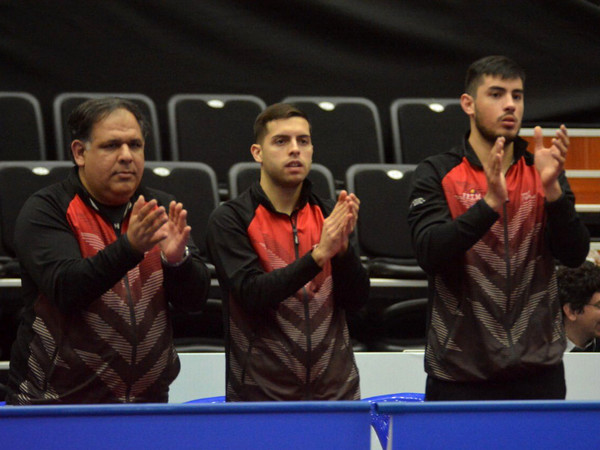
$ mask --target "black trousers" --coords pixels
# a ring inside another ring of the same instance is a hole
[[[559,364],[515,379],[498,381],[456,382],[445,381],[428,376],[426,383],[425,401],[458,401],[481,400],[547,400],[566,399],[566,387],[563,362]]]

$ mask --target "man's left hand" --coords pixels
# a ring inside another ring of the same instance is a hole
[[[169,206],[168,221],[163,226],[163,230],[167,232],[167,237],[159,243],[162,252],[166,260],[170,264],[176,264],[183,259],[186,245],[191,231],[191,227],[187,225],[187,212],[183,207],[182,203],[177,203],[173,200]]]
[[[562,190],[558,181],[558,177],[564,170],[567,152],[570,143],[566,126],[562,124],[556,132],[556,137],[552,139],[552,143],[550,147],[544,147],[542,129],[538,125],[534,130],[534,137],[535,145],[534,150],[535,166],[540,176],[546,197],[547,201],[553,201],[558,199],[562,194]]]

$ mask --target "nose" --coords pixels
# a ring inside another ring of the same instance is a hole
[[[299,147],[297,139],[293,138],[290,140],[290,144],[289,149],[290,153],[299,153]]]
[[[122,162],[128,162],[132,161],[133,158],[131,149],[127,143],[123,143],[119,150],[119,161]]]
[[[504,107],[506,110],[513,111],[516,109],[516,105],[515,101],[513,97],[509,95],[506,96],[505,106]]]

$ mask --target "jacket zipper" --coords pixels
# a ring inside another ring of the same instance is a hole
[[[131,289],[129,281],[127,272],[123,278],[126,291],[127,303],[129,308],[132,334],[132,339],[131,364],[132,368],[129,370],[129,374],[126,392],[126,401],[128,404],[131,400],[131,391],[133,383],[133,372],[135,372],[134,368],[136,364],[137,354],[137,329],[135,310],[131,294]],[[117,237],[121,234],[121,228],[120,224],[113,224],[113,228]]]
[[[509,240],[507,206],[507,202],[503,202],[503,223],[504,241],[505,259],[507,275],[506,276],[506,318],[510,318],[510,306],[512,287],[510,252]],[[505,320],[506,332],[509,345],[514,359],[514,349],[512,336],[509,323],[508,325]]]
[[[133,302],[131,296],[131,292],[128,277],[126,274],[124,278],[124,283],[126,288],[127,296],[127,300],[130,311],[130,317],[132,329],[132,337],[133,341],[132,345],[131,360],[132,368],[129,372],[129,379],[126,392],[126,402],[129,403],[130,401],[131,390],[133,382],[133,373],[135,370],[134,368],[136,364],[137,354],[137,333],[136,329],[137,327],[134,307]]]
[[[305,316],[306,326],[307,361],[306,372],[305,395],[305,400],[309,400],[311,398],[310,385],[311,359],[311,345],[312,347],[311,338],[310,315],[308,297],[305,287],[303,285],[302,290],[303,303]],[[292,226],[295,254],[296,259],[299,259],[299,240],[297,228],[297,212],[294,212],[290,217],[290,221]]]

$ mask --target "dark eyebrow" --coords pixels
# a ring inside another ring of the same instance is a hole
[[[103,145],[110,145],[127,143],[130,144],[134,143],[138,144],[142,144],[144,140],[137,138],[133,138],[131,139],[110,139],[103,141],[102,141],[98,144]]]
[[[106,139],[108,140],[101,141],[100,144],[103,145],[110,145],[117,144],[122,142],[122,140],[118,139]]]
[[[290,136],[285,134],[279,134],[271,137],[271,141],[274,141],[280,139],[285,139],[289,140],[290,138]]]
[[[505,87],[497,86],[491,86],[487,89],[490,91],[501,92],[507,92],[507,90]],[[511,91],[512,94],[516,94],[515,93],[523,95],[524,94],[524,90],[522,89],[515,89]]]
[[[278,135],[274,135],[271,139],[273,140],[281,138],[290,139],[291,139],[291,135],[287,134],[279,134]],[[297,136],[298,139],[302,138],[306,138],[310,139],[311,135],[309,134],[303,134]]]

